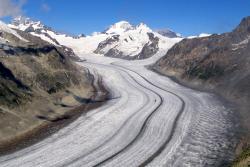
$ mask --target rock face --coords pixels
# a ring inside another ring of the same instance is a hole
[[[159,40],[161,40],[152,33],[147,33],[149,38],[149,42],[144,45],[141,51],[138,55],[135,56],[137,60],[138,59],[143,59],[148,58],[152,56],[158,52],[159,48]]]
[[[100,54],[104,54],[104,56],[121,58],[131,60],[139,59],[143,59],[148,58],[152,56],[158,52],[159,48],[158,43],[159,45],[159,38],[154,35],[153,33],[149,32],[147,33],[148,39],[149,39],[147,43],[144,44],[138,54],[132,55],[127,54],[122,51],[118,48],[120,41],[120,35],[114,35],[104,41],[101,42],[98,46],[94,53]],[[128,39],[124,39],[124,41],[128,42]],[[130,41],[132,38],[131,36],[131,38]]]
[[[0,112],[0,127],[0,144],[5,141],[8,141],[33,129],[36,128],[44,123],[54,121],[61,117],[73,107],[81,105],[82,103],[80,99],[88,99],[92,97],[94,88],[92,85],[93,78],[86,69],[82,69],[72,62],[61,47],[57,47],[25,32],[8,29],[8,31],[0,26]]]
[[[250,49],[250,17],[248,17],[243,19],[240,25],[236,29],[231,32],[220,35],[213,35],[208,37],[200,38],[189,39],[185,39],[175,45],[168,51],[167,55],[162,58],[155,64],[155,68],[160,71],[169,74],[173,73],[181,78],[193,79],[197,79],[211,84],[211,86],[218,87],[225,89],[231,90],[231,93],[236,95],[239,91],[245,96],[249,98],[250,96],[248,91],[240,91],[242,89],[247,90],[250,88],[243,84],[249,77],[250,73],[249,69],[250,57],[249,53]]]
[[[220,94],[228,99],[237,103],[240,107],[241,115],[243,117],[244,124],[248,129],[247,133],[250,137],[250,109],[250,83],[250,33],[250,17],[246,17],[242,21],[239,26],[235,28],[232,32],[219,35],[213,35],[208,37],[189,39],[185,39],[172,47],[165,56],[158,61],[153,67],[153,69],[163,74],[177,78],[180,81],[191,86],[214,91]]]
[[[97,48],[94,52],[94,53],[105,54],[105,50],[104,52],[105,47],[107,47],[107,45],[112,45],[114,43],[119,41],[119,39],[120,35],[114,35],[110,37],[109,37],[105,40],[99,43],[98,47]]]
[[[164,30],[159,30],[155,31],[162,35],[166,37],[173,38],[182,37],[180,35],[168,29],[162,29]]]

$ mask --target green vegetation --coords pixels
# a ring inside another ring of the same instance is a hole
[[[243,151],[236,159],[233,163],[232,167],[250,167],[250,146],[245,149]]]
[[[223,69],[218,66],[210,66],[206,67],[197,67],[193,68],[187,72],[191,76],[198,77],[200,79],[205,80],[209,79],[213,77],[217,77],[222,76],[224,72]]]

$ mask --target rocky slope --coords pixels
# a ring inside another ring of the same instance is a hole
[[[68,36],[68,35],[59,33],[44,25],[40,22],[36,22],[26,18],[18,17],[9,26],[16,29],[22,30],[37,36],[55,45],[60,46],[66,46],[73,49],[79,55],[93,53],[111,57],[114,57],[132,60],[137,59],[144,59],[150,57],[160,50],[170,46],[172,41],[182,39],[178,36],[173,36],[174,32],[173,31],[171,37],[165,33],[164,36],[152,30],[146,25],[142,23],[136,26],[132,25],[126,21],[121,21],[112,25],[107,29],[105,31],[101,32],[94,33],[90,36],[81,35],[77,37]]]
[[[155,31],[163,36],[170,38],[176,38],[181,37],[181,35],[177,33],[174,32],[174,31],[167,29],[163,29],[161,30],[160,30]]]
[[[239,108],[238,109],[243,122],[243,126],[248,130],[244,130],[245,135],[248,136],[247,140],[249,143],[250,135],[250,102],[250,47],[250,17],[246,17],[241,22],[239,26],[235,28],[232,32],[219,35],[215,34],[211,36],[201,38],[185,39],[171,48],[166,55],[157,62],[153,67],[154,70],[161,73],[175,78],[181,82],[190,86],[215,92],[220,94],[227,99],[238,104]]]
[[[59,33],[55,31],[51,28],[43,24],[39,21],[34,21],[29,18],[25,18],[25,17],[20,16],[13,19],[12,24],[7,25],[9,26],[9,27],[18,31],[19,29],[21,32],[25,32],[30,34],[34,36],[40,37],[41,39],[50,43],[54,45],[60,49],[65,54],[71,58],[76,59],[78,58],[75,54],[72,49],[61,44],[54,38],[48,33],[48,32],[59,35]],[[76,37],[71,37],[77,39],[78,39],[82,37],[84,35],[82,34]]]
[[[6,146],[5,142],[9,143],[9,142],[18,138],[26,133],[30,133],[32,130],[51,122],[57,122],[64,118],[68,111],[78,106],[85,104],[85,102],[93,97],[93,92],[95,89],[93,86],[93,77],[86,69],[82,69],[70,60],[68,56],[61,47],[57,47],[25,32],[11,29],[6,25],[0,21],[0,116],[0,151]]]

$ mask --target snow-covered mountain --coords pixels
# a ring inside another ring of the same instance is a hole
[[[47,26],[43,24],[39,21],[35,21],[29,18],[28,18],[20,16],[15,18],[14,18],[11,24],[7,25],[12,29],[15,29],[29,33],[35,36],[39,37],[43,40],[48,42],[60,48],[64,53],[72,58],[77,58],[77,57],[72,49],[63,44],[58,42],[56,38],[53,38],[63,34],[61,34],[55,31],[50,27]],[[72,38],[79,39],[80,37],[80,36],[78,37],[70,37]]]
[[[174,32],[174,31],[167,29],[163,29],[155,31],[162,35],[166,37],[172,38],[176,38],[181,37],[181,34],[177,33]]]
[[[136,26],[131,25],[128,21],[121,21],[112,25],[104,32],[107,37],[106,39],[100,42],[94,52],[94,53],[101,54],[112,57],[118,57],[126,59],[142,59],[150,57],[156,53],[161,49],[165,49],[171,47],[175,42],[180,40],[180,38],[173,38],[173,39],[163,36],[149,28],[146,24],[142,23]]]
[[[127,59],[141,59],[145,58],[150,57],[154,54],[159,50],[159,46],[160,38],[164,39],[163,38],[159,36],[161,35],[155,33],[146,25],[142,23],[136,26],[133,26],[129,24],[129,23],[125,21],[121,21],[113,25],[107,30],[105,32],[107,36],[105,40],[100,42],[98,46],[94,52],[98,54],[104,54],[105,56],[116,57],[121,57]]]
[[[1,21],[0,22],[0,42],[1,44],[14,43],[12,42],[17,41],[28,42],[28,41],[19,35],[16,31],[12,29],[7,25]]]
[[[104,31],[104,33],[111,34],[120,34],[130,30],[132,30],[136,28],[132,26],[129,22],[125,21],[121,21],[117,23],[114,23],[116,24],[110,26],[107,30]]]
[[[60,45],[57,40],[51,37],[48,33],[49,32],[53,32],[54,34],[58,34],[57,32],[53,31],[51,27],[46,26],[39,21],[34,21],[29,18],[27,18],[19,16],[19,17],[14,18],[11,24],[9,24],[10,29],[11,28],[20,30],[31,34],[35,36],[37,36],[46,41],[53,44],[58,46]]]
[[[96,32],[89,36],[81,35],[77,37],[69,36],[65,34],[59,33],[55,31],[51,28],[42,24],[40,21],[33,21],[29,18],[17,17],[13,21],[9,26],[12,28],[21,30],[27,32],[31,33],[33,35],[38,36],[44,40],[58,46],[66,46],[73,49],[75,53],[79,55],[84,54],[99,54],[107,56],[128,59],[142,59],[150,57],[161,49],[169,48],[177,42],[181,40],[181,38],[177,36],[174,38],[167,37],[160,34],[150,29],[147,25],[142,23],[136,26],[131,25],[128,21],[121,21],[110,26],[109,28],[102,32]]]

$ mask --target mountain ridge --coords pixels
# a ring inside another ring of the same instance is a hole
[[[159,29],[161,30],[157,30],[155,31],[162,35],[166,37],[174,38],[181,37],[182,37],[182,35],[173,31],[169,29]]]
[[[161,49],[171,47],[174,42],[182,39],[179,37],[170,38],[163,36],[149,28],[146,24],[142,23],[135,26],[126,21],[121,21],[109,26],[109,28],[102,32],[93,33],[93,34],[89,36],[84,36],[86,35],[76,37],[65,35],[67,34],[58,33],[51,28],[42,24],[40,21],[32,21],[30,18],[26,19],[19,17],[14,19],[13,23],[9,25],[12,28],[23,30],[31,34],[39,37],[48,42],[58,46],[65,46],[68,48],[72,48],[78,55],[83,54],[100,54],[105,56],[114,57],[132,60],[137,59],[142,59],[147,58],[152,56]]]
[[[241,117],[241,122],[242,128],[238,129],[239,133],[244,133],[243,143],[241,143],[243,147],[249,147],[250,131],[250,110],[249,112],[250,104],[249,105],[250,97],[250,65],[249,67],[250,61],[250,17],[245,17],[241,22],[232,32],[220,34],[221,35],[216,34],[201,38],[185,39],[173,46],[167,53],[167,54],[157,61],[152,67],[154,71],[173,78],[177,81],[185,85],[202,90],[214,92],[220,95],[226,99],[232,104],[236,104],[238,113],[237,115]]]

